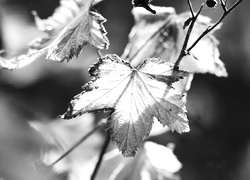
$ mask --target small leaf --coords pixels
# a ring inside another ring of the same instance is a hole
[[[156,11],[152,9],[149,5],[150,4],[152,0],[132,0],[132,4],[136,7],[143,7],[144,8],[153,14],[156,14]]]
[[[65,60],[69,61],[74,57],[78,57],[82,49],[85,45],[90,45],[98,49],[107,49],[109,45],[108,37],[107,39],[106,35],[107,33],[103,25],[106,19],[96,12],[90,11],[90,8],[101,0],[96,1],[90,0],[79,1],[71,0],[61,0],[60,5],[55,11],[53,15],[47,19],[43,20],[40,19],[35,11],[33,11],[33,16],[34,14],[36,24],[39,30],[45,32],[47,36],[35,39],[29,43],[29,49],[27,55],[22,55],[8,59],[4,58],[0,56],[0,67],[10,69],[14,69],[23,67],[29,64],[35,60],[40,54],[47,54],[46,59],[50,58],[49,59],[61,62]]]
[[[144,140],[149,135],[153,121],[153,117],[156,117],[161,124],[165,126],[166,125],[173,131],[175,130],[180,133],[189,131],[189,128],[185,112],[186,110],[182,100],[182,95],[178,93],[175,89],[171,88],[171,84],[188,75],[189,73],[182,71],[173,71],[173,65],[156,58],[147,59],[136,68],[134,68],[127,62],[115,55],[108,55],[98,60],[100,61],[90,68],[89,72],[92,77],[92,81],[84,85],[82,93],[77,96],[72,100],[68,110],[62,117],[68,119],[88,112],[104,110],[110,110],[110,115],[107,123],[110,131],[112,140],[116,142],[120,151],[126,156],[133,156]]]
[[[47,58],[58,61],[71,60],[74,56],[78,57],[84,45],[90,45],[99,49],[108,49],[109,44],[103,24],[106,20],[99,14],[95,12],[89,12],[84,12],[78,17],[62,31],[54,41],[49,45],[48,50]]]

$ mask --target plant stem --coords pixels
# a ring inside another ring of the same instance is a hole
[[[109,143],[110,139],[110,132],[108,131],[109,132],[105,132],[107,133],[105,142],[104,142],[103,146],[99,155],[99,157],[94,170],[91,176],[91,180],[94,180],[97,174],[100,167],[105,153]]]
[[[193,18],[195,17],[193,9],[192,4],[190,0],[187,0],[187,2],[189,6],[189,8]]]
[[[210,32],[221,23],[224,18],[233,10],[244,0],[239,0],[234,4],[227,10],[225,6],[224,8],[223,4],[222,7],[224,10],[224,12],[220,18],[213,26],[209,26],[197,39],[197,40],[185,51],[190,52],[201,39]]]
[[[193,28],[198,16],[199,16],[200,13],[203,8],[204,4],[202,4],[196,15],[194,15],[191,4],[192,3],[188,0],[190,9],[192,14],[192,20],[190,25],[189,26],[184,42],[180,53],[178,58],[176,62],[175,61],[174,69],[178,70],[179,66],[180,63],[183,57],[189,53],[190,52],[186,50],[189,39]]]
[[[91,135],[95,132],[105,126],[103,125],[105,124],[102,120],[100,123],[96,124],[94,128],[80,139],[68,150],[61,156],[48,167],[50,167],[55,165],[56,164],[70,153],[77,147],[82,143]]]
[[[97,49],[96,51],[99,58],[103,57],[103,55],[100,49]]]
[[[220,0],[222,8],[224,12],[218,21],[212,26],[208,26],[207,28],[195,41],[188,49],[186,49],[189,38],[194,24],[203,6],[203,3],[202,5],[198,12],[192,20],[187,33],[182,49],[178,58],[174,66],[174,69],[178,70],[179,66],[180,63],[182,59],[185,55],[190,54],[190,52],[205,35],[206,35],[218,26],[230,12],[234,10],[243,0],[239,0],[232,5],[228,10],[226,6],[226,1]],[[193,12],[192,7],[190,1],[191,0],[188,0],[188,2],[190,9],[191,13]]]

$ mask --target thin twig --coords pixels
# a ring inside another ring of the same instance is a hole
[[[185,51],[190,52],[201,39],[210,32],[221,23],[224,18],[239,5],[243,0],[238,0],[236,3],[231,6],[228,10],[224,11],[224,12],[220,18],[213,26],[209,26],[197,39],[197,40]]]
[[[82,143],[91,135],[95,132],[105,126],[103,125],[105,124],[102,120],[100,123],[96,124],[94,128],[80,139],[68,150],[61,156],[48,167],[50,167],[55,165],[56,164],[70,153],[77,147]]]
[[[227,10],[226,5],[224,0],[220,0],[220,2],[221,6],[225,13]]]
[[[109,143],[110,139],[110,132],[107,132],[107,136],[102,148],[97,162],[94,170],[91,176],[91,180],[94,180],[97,174],[100,167],[105,153]]]
[[[196,21],[198,16],[199,16],[200,13],[203,8],[204,4],[203,3],[195,16],[194,15],[189,26],[184,42],[179,56],[176,62],[175,61],[174,69],[178,70],[179,66],[180,63],[183,57],[189,53],[189,51],[186,51],[187,46],[192,30]],[[189,0],[188,2],[190,2]],[[192,7],[191,5],[190,7]]]
[[[194,12],[191,1],[189,0],[187,0],[188,6],[189,4],[190,11],[192,15],[192,19],[193,18],[195,17]]]

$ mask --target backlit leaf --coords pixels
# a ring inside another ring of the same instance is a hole
[[[111,175],[109,180],[125,180],[130,179],[143,180],[148,179],[175,180],[179,180],[180,178],[176,173],[179,171],[182,165],[181,164],[173,153],[172,149],[168,148],[168,147],[151,142],[145,142],[143,147],[138,153],[134,159],[123,159]]]
[[[33,62],[43,55],[43,53],[31,53],[33,52],[32,49],[30,49],[28,54],[31,54],[29,55],[21,55],[13,57],[8,59],[1,56],[0,57],[0,69],[7,69],[12,70],[24,67]]]
[[[41,20],[38,16],[36,12],[33,12],[35,19],[36,24],[39,30],[45,32],[47,36],[43,37],[34,39],[29,45],[29,49],[26,55],[22,55],[8,59],[0,57],[0,67],[10,69],[20,68],[26,66],[38,58],[35,58],[43,54],[47,54],[46,59],[49,59],[61,62],[65,60],[69,61],[74,57],[78,57],[82,49],[85,45],[89,45],[98,49],[107,49],[109,45],[108,37],[107,39],[106,35],[106,31],[103,25],[106,19],[96,12],[90,10],[92,6],[101,1],[87,0],[82,1],[68,0],[61,0],[60,5],[55,11],[53,15],[47,19]]]
[[[84,85],[83,92],[73,99],[67,111],[62,117],[67,119],[89,112],[103,110],[110,110],[110,115],[107,124],[110,131],[112,140],[116,142],[120,151],[126,156],[133,156],[138,148],[142,145],[143,140],[149,135],[153,121],[155,116],[162,125],[166,125],[173,131],[175,130],[180,133],[189,131],[189,128],[185,112],[186,110],[180,93],[171,87],[171,84],[188,75],[189,73],[182,71],[177,71],[173,70],[173,65],[163,60],[156,58],[147,59],[136,68],[132,67],[129,63],[123,60],[116,55],[107,55],[99,60],[89,71],[92,81]]]
[[[135,19],[135,24],[129,35],[129,43],[126,48],[122,57],[127,60],[131,60],[131,64],[135,66],[139,64],[147,57],[160,57],[174,64],[178,57],[183,44],[187,28],[183,30],[183,26],[190,15],[189,13],[185,13],[178,15],[174,12],[176,11],[172,8],[152,6],[157,12],[156,16],[143,9],[134,8],[132,12]],[[228,76],[224,65],[219,58],[218,42],[212,34],[207,34],[191,51],[192,55],[184,57],[180,64],[180,69],[190,72],[199,73],[210,73],[219,76]],[[195,24],[187,47],[189,47],[207,27],[207,26],[211,24],[210,18],[200,15]]]
[[[90,45],[99,49],[107,49],[109,44],[106,36],[106,32],[102,24],[106,21],[101,15],[95,12],[90,12],[86,11],[78,17],[63,30],[53,42],[49,45],[47,57],[49,59],[60,61],[66,60],[69,61],[74,56],[78,57],[78,56],[82,49],[86,45]]]

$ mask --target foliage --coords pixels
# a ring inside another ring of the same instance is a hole
[[[221,18],[215,23],[211,23],[210,18],[200,15],[205,4],[201,5],[199,9],[195,14],[190,0],[186,1],[191,11],[176,15],[174,8],[152,6],[150,0],[133,0],[132,3],[135,7],[132,11],[135,23],[129,35],[129,41],[121,57],[114,54],[102,56],[101,50],[109,49],[109,42],[104,25],[106,19],[92,8],[101,1],[87,0],[61,0],[60,5],[55,11],[53,15],[47,19],[43,20],[38,17],[37,13],[33,12],[37,28],[47,36],[35,39],[30,43],[27,54],[7,59],[0,56],[0,67],[7,69],[18,69],[26,66],[45,54],[47,59],[60,62],[71,60],[78,57],[84,46],[89,45],[97,50],[99,57],[97,62],[89,68],[90,81],[83,86],[83,91],[71,101],[66,113],[60,117],[67,119],[73,118],[84,113],[104,111],[108,113],[106,128],[110,136],[124,156],[135,156],[139,147],[145,147],[138,154],[133,162],[120,163],[121,169],[116,170],[117,174],[113,175],[110,179],[124,179],[131,178],[142,179],[141,175],[134,173],[127,173],[131,171],[130,163],[137,163],[139,171],[149,173],[149,178],[171,179],[178,178],[171,173],[167,175],[152,163],[151,155],[147,155],[151,148],[159,145],[143,145],[150,133],[154,119],[158,120],[161,124],[178,133],[189,132],[189,127],[186,112],[186,94],[190,87],[194,73],[210,73],[220,77],[227,77],[227,73],[223,63],[219,58],[218,41],[212,33],[219,28],[223,19],[243,1],[239,0],[227,9],[227,1],[219,0],[223,11]],[[205,1],[208,8],[217,6],[217,1]],[[163,152],[167,151],[167,147],[161,147]],[[102,159],[103,153],[99,158]],[[145,163],[142,159],[146,159]]]

